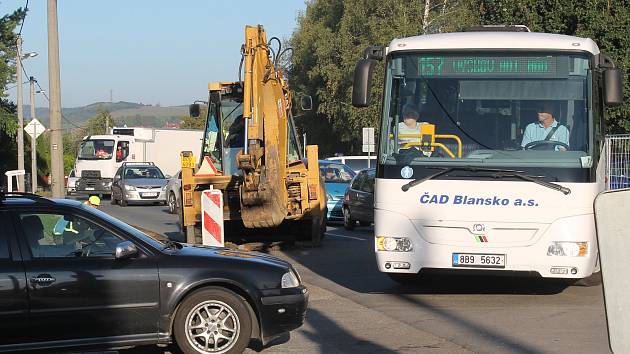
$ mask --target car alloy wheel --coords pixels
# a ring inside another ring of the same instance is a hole
[[[177,212],[177,208],[176,199],[174,193],[170,192],[172,193],[169,193],[168,201],[169,213],[174,214]]]
[[[230,349],[235,343],[240,331],[240,323],[238,317],[235,312],[230,306],[223,302],[215,300],[209,300],[199,304],[189,312],[186,321],[186,331],[188,343],[195,348],[204,352],[211,353],[221,353]]]
[[[252,324],[246,302],[242,297],[227,289],[211,287],[198,290],[184,300],[178,310],[174,324],[174,330],[175,340],[180,349],[185,353],[214,354],[226,354],[241,353],[248,346],[252,332]]]

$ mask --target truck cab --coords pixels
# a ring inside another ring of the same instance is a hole
[[[76,194],[90,194],[109,195],[111,192],[111,186],[114,174],[124,161],[130,160],[134,158],[135,154],[132,150],[134,138],[130,136],[114,135],[95,135],[85,137],[81,143],[75,164],[75,173],[79,178],[76,184]]]

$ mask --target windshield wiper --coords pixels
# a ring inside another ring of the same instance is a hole
[[[545,187],[559,191],[566,195],[570,194],[571,190],[568,188],[555,183],[545,181],[537,177],[529,176],[522,173],[522,171],[502,169],[483,168],[468,166],[463,166],[459,167],[444,168],[440,171],[422,178],[416,179],[407,183],[400,188],[405,192],[411,188],[426,181],[454,171],[483,172],[488,172],[493,173],[488,177],[497,178],[515,177],[538,184]]]
[[[168,240],[163,241],[164,246],[163,250],[170,249],[179,249],[183,248],[183,245],[180,243],[179,242],[168,239]]]

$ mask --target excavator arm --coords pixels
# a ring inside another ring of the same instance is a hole
[[[283,179],[278,177],[286,175],[286,149],[283,143],[287,141],[287,121],[291,108],[291,96],[281,72],[275,67],[264,29],[260,26],[253,27],[247,26],[245,30],[245,43],[243,47],[244,65],[243,116],[246,128],[246,140],[243,152],[237,156],[238,167],[243,171],[244,181],[241,189],[242,219],[246,227],[272,227],[280,225],[287,215],[287,192]]]

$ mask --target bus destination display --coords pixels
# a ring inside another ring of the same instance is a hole
[[[456,56],[427,56],[418,58],[418,70],[421,75],[427,77],[438,77],[442,76],[453,77],[523,77],[556,78],[566,77],[568,74],[568,63],[562,63],[559,57],[552,56],[524,57]]]

